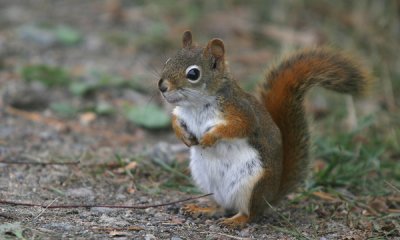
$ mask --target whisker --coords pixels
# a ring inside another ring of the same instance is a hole
[[[182,94],[188,97],[196,98],[197,101],[207,102],[207,99],[204,97],[200,95],[191,93],[189,92],[182,92]]]
[[[145,61],[142,59],[138,59],[139,65],[140,65],[149,72],[153,75],[158,79],[161,77],[161,72],[157,66],[156,68],[154,64],[149,62],[150,61]]]
[[[149,100],[147,101],[145,107],[146,105],[146,109],[152,101],[156,95],[157,93],[158,95],[158,91],[156,90],[154,90],[152,94],[150,96]]]
[[[181,92],[181,94],[187,97],[197,98],[195,99],[199,100],[204,103],[208,103],[210,101],[207,97],[200,93],[201,92],[190,90],[192,89],[183,88]]]
[[[161,77],[161,73],[154,65],[151,64],[147,66],[150,67],[151,72],[154,76],[155,74],[155,77],[159,78]]]

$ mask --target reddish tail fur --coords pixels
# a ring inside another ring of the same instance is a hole
[[[323,49],[314,49],[312,50],[300,52],[288,58],[270,70],[261,89],[261,98],[264,105],[281,131],[283,146],[283,167],[281,180],[279,197],[282,197],[304,180],[308,169],[309,159],[309,133],[304,111],[303,100],[306,93],[312,86],[317,85],[342,93],[347,93],[355,95],[359,95],[363,93],[368,84],[366,74],[352,60],[347,57],[329,50]]]

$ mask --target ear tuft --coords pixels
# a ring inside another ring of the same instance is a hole
[[[190,30],[188,30],[184,32],[182,38],[182,47],[185,48],[190,48],[192,45],[192,34]]]

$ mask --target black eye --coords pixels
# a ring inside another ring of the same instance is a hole
[[[186,76],[188,79],[193,80],[197,80],[199,78],[200,74],[200,73],[199,69],[193,69],[189,70]]]
[[[193,66],[189,66],[186,70],[186,78],[191,82],[198,82],[196,81],[200,80],[201,74],[200,68],[196,65],[191,65]]]

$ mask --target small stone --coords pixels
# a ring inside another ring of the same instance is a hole
[[[153,208],[149,208],[144,210],[148,215],[154,215],[155,214],[157,210]]]
[[[174,236],[170,238],[172,239],[170,240],[182,240],[182,238]]]
[[[165,214],[158,212],[154,214],[154,217],[158,218],[156,219],[164,220],[165,218]]]
[[[239,232],[239,236],[242,237],[249,237],[250,235],[251,229],[250,228],[246,228],[244,229]]]
[[[221,230],[219,226],[214,224],[212,225],[210,225],[209,228],[210,231],[220,231]]]
[[[115,209],[100,207],[92,207],[90,211],[94,213],[102,213],[100,214],[108,213],[116,210],[113,210]]]
[[[146,234],[145,236],[145,240],[155,240],[156,238],[154,235],[150,234]]]
[[[80,198],[84,198],[89,200],[93,200],[94,198],[94,194],[92,190],[88,188],[77,188],[75,189],[69,189],[67,192],[67,196],[71,197]]]
[[[205,219],[205,224],[207,225],[211,225],[215,222],[213,220],[207,219],[206,221]]]
[[[50,223],[45,225],[44,224],[44,228],[55,230],[62,231],[70,231],[75,227],[67,223]]]
[[[103,214],[100,218],[99,222],[104,223],[109,225],[122,226],[127,226],[130,224],[127,221],[117,218],[106,216],[108,215]]]
[[[116,194],[115,199],[118,200],[124,200],[128,197],[123,194]]]

